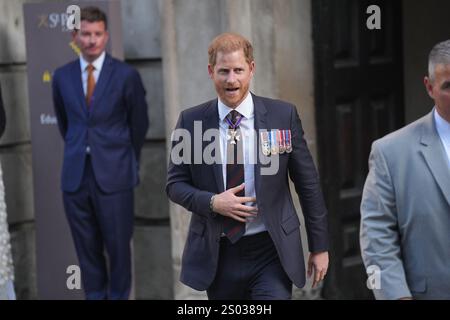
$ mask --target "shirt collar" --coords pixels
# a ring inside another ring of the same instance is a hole
[[[441,117],[435,107],[434,113],[434,117],[436,125],[436,128],[441,139],[450,139],[450,123],[445,120],[445,119]]]
[[[95,70],[100,71],[103,65],[105,58],[106,54],[104,50],[103,52],[97,59],[92,62],[93,67],[94,65]],[[89,64],[90,63],[86,61],[82,55],[80,55],[80,65],[82,72],[84,72]]]
[[[244,118],[248,119],[252,118],[252,117],[254,113],[254,105],[252,97],[252,95],[249,91],[246,97],[237,108],[234,109],[244,116]],[[225,118],[233,109],[227,106],[218,98],[218,109],[220,121],[224,121]]]

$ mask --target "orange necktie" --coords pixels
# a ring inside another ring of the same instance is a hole
[[[86,68],[88,72],[87,85],[86,102],[88,107],[90,107],[91,100],[95,87],[95,82],[94,73],[95,67],[91,64],[89,64]]]

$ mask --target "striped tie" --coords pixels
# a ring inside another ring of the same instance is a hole
[[[227,156],[226,179],[226,190],[241,185],[244,181],[243,147],[242,140],[242,136],[239,127],[242,117],[237,111],[233,110],[228,115],[226,120],[229,124],[229,128],[227,136],[228,141],[227,146]],[[224,233],[232,243],[237,242],[245,232],[245,223],[243,223],[228,217],[223,217],[223,231]],[[243,190],[235,195],[240,197],[245,196],[245,190]]]

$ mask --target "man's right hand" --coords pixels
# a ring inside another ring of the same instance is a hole
[[[241,222],[245,223],[247,217],[255,217],[257,214],[257,207],[255,207],[244,205],[244,203],[251,202],[256,202],[256,197],[239,197],[235,194],[245,189],[244,188],[246,185],[242,184],[237,186],[215,196],[213,204],[213,211],[225,216],[229,217]]]

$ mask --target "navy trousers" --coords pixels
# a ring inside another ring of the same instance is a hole
[[[243,237],[233,245],[226,237],[222,237],[220,245],[219,260],[218,269],[214,280],[207,292],[208,298],[212,300],[289,300],[292,296],[292,283],[282,266],[272,240],[268,232],[264,232],[253,235]]]
[[[80,188],[75,192],[63,192],[63,198],[66,214],[70,227],[80,265],[82,282],[85,293],[87,299],[128,299],[131,286],[131,252],[130,243],[133,231],[133,189],[110,194],[104,192],[97,186],[89,155],[86,161],[84,174]],[[106,259],[105,248],[107,255]]]

